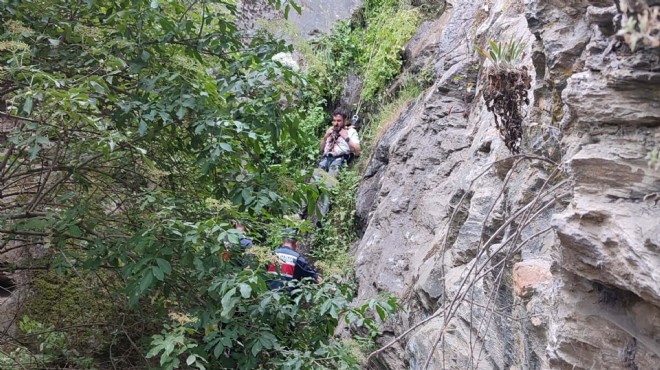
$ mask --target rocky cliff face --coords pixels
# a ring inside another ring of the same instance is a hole
[[[288,15],[288,20],[295,26],[288,31],[295,33],[283,35],[286,37],[300,37],[305,39],[319,33],[328,33],[336,22],[342,20],[350,18],[352,14],[359,6],[363,2],[360,0],[334,0],[331,2],[320,0],[306,0],[297,2],[301,9],[301,15],[291,9]],[[275,20],[281,20],[284,16],[282,9],[278,10],[273,9],[273,7],[268,1],[260,0],[242,0],[238,3],[241,9],[242,18],[239,21],[239,26],[245,29],[252,29],[256,27],[260,27],[259,22],[265,22]]]
[[[646,154],[660,144],[660,48],[652,48],[654,33],[650,31],[633,52],[615,36],[623,19],[646,16],[657,23],[658,1],[554,0],[501,0],[482,2],[451,0],[440,18],[425,23],[407,49],[410,68],[435,62],[436,83],[406,109],[378,143],[360,188],[357,213],[365,232],[355,251],[360,300],[388,292],[398,295],[409,310],[387,324],[380,346],[392,345],[372,356],[372,368],[453,369],[656,369],[660,367],[660,173],[647,165]],[[521,39],[528,45],[523,63],[533,80],[526,112],[520,156],[509,153],[481,97],[483,70],[473,47],[489,40]],[[476,97],[472,101],[467,85],[477,85]]]

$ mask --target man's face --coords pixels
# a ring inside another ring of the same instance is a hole
[[[344,127],[345,122],[345,118],[341,115],[334,115],[332,121],[334,127],[340,129]]]

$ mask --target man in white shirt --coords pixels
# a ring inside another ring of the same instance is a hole
[[[360,141],[357,131],[352,127],[345,128],[348,113],[342,108],[337,108],[332,115],[332,120],[333,126],[328,129],[325,134],[320,143],[320,148],[323,154],[319,167],[329,172],[331,176],[336,176],[339,170],[351,155],[359,156],[360,152]]]

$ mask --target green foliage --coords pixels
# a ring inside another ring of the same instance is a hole
[[[108,326],[89,329],[99,349],[95,360],[108,361],[115,368],[136,367],[131,358],[108,350],[130,351],[118,345],[126,336],[133,352],[145,352],[156,367],[213,369],[228,368],[358,368],[358,364],[347,346],[331,337],[336,326],[349,313],[353,322],[376,329],[370,315],[381,315],[377,305],[357,312],[350,305],[355,288],[329,276],[323,285],[293,284],[285,291],[268,291],[264,268],[268,248],[277,243],[276,230],[288,225],[311,231],[309,225],[284,217],[316,202],[321,190],[309,182],[310,173],[304,169],[316,160],[318,137],[328,117],[320,107],[326,92],[313,83],[313,75],[302,76],[271,58],[292,48],[264,31],[245,38],[234,22],[240,15],[233,0],[189,4],[148,0],[102,2],[90,1],[79,7],[57,1],[25,2],[0,0],[0,82],[0,118],[11,126],[0,163],[1,190],[0,241],[22,249],[42,244],[47,258],[0,266],[0,270],[51,269],[36,285],[37,292],[58,305],[47,307],[37,300],[27,305],[48,331],[58,329],[56,337],[37,337],[43,343],[61,343],[84,349],[67,331],[51,324],[56,316],[74,325],[94,317]],[[350,275],[347,250],[356,234],[352,228],[353,195],[358,179],[355,173],[347,173],[335,195],[332,226],[316,236],[314,254],[327,275]],[[325,73],[318,82],[336,88],[358,56],[359,45],[347,24],[335,36],[341,48],[324,49],[335,63],[317,67]],[[393,71],[399,69],[400,32],[389,25],[387,42],[399,45],[366,51]],[[46,344],[39,364],[64,361],[84,368],[86,359],[63,346]],[[239,244],[241,233],[231,227],[231,219],[250,219],[256,246],[248,255]],[[380,89],[391,74],[371,73]],[[293,2],[272,0],[273,5],[299,10]],[[89,283],[93,274],[113,283]],[[126,317],[136,320],[131,329],[123,325]],[[76,305],[73,297],[83,300],[91,307]],[[371,28],[373,46],[380,33]],[[107,307],[107,299],[120,302]]]
[[[349,21],[341,21],[336,24],[328,35],[324,35],[312,43],[312,50],[313,54],[308,56],[311,61],[307,74],[313,76],[316,83],[320,87],[319,92],[322,95],[329,96],[331,100],[336,100],[340,95],[343,84],[351,69],[356,69],[356,62],[363,51],[359,30],[353,30]]]
[[[397,0],[376,0],[366,2],[360,12],[363,21],[358,24],[352,24],[348,21],[338,22],[330,33],[321,37],[312,43],[312,53],[305,55],[309,61],[308,75],[313,76],[319,96],[326,96],[334,102],[339,97],[343,83],[351,71],[360,74],[363,80],[362,99],[366,102],[377,100],[379,94],[394,77],[400,73],[403,60],[403,46],[414,34],[421,19],[419,11],[408,7],[405,1]]]
[[[428,87],[432,85],[435,80],[434,63],[430,62],[424,65],[416,78],[417,80],[417,84],[424,87]]]
[[[281,164],[286,168],[310,168],[314,166],[318,159],[319,152],[318,147],[319,138],[321,129],[326,128],[327,118],[327,114],[322,107],[321,101],[316,101],[310,105],[301,107],[301,119],[299,123],[299,130],[295,145],[282,145],[277,148],[269,145],[266,151],[273,162]]]
[[[524,51],[527,45],[521,40],[515,40],[512,38],[503,44],[501,42],[497,42],[493,40],[488,40],[488,48],[477,47],[477,51],[484,57],[489,60],[496,69],[510,68],[520,62],[524,57]]]
[[[144,350],[164,367],[247,368],[279,366],[303,357],[332,365],[354,360],[332,357],[343,352],[328,339],[353,294],[350,287],[329,282],[321,286],[291,287],[302,292],[296,296],[267,290],[266,276],[258,260],[244,255],[239,243],[240,233],[229,225],[232,219],[247,217],[256,221],[257,244],[268,230],[264,225],[284,225],[283,215],[298,211],[303,204],[315,204],[319,190],[308,182],[309,174],[301,168],[314,161],[319,142],[312,128],[322,125],[323,112],[317,107],[319,100],[301,93],[309,82],[271,57],[291,48],[262,31],[245,41],[233,21],[239,16],[233,1],[194,3],[140,1],[90,2],[73,10],[63,2],[0,2],[0,42],[9,53],[0,53],[3,117],[17,117],[0,164],[3,209],[9,209],[0,216],[1,241],[25,246],[46,243],[48,257],[35,266],[19,263],[11,269],[50,268],[69,279],[79,271],[98,273],[101,268],[115,273],[112,299],[127,300],[141,320],[142,335],[158,334]],[[186,324],[161,326],[167,313],[191,318]],[[74,307],[66,296],[50,297],[68,308]],[[123,334],[125,329],[117,319],[109,328]],[[81,287],[62,283],[62,289],[78,293]],[[103,309],[96,318],[113,321]],[[44,319],[57,313],[42,309]],[[278,1],[279,6],[290,6],[287,1]]]
[[[349,306],[353,291],[348,286],[329,283],[318,286],[307,283],[291,282],[285,291],[269,291],[261,277],[256,272],[245,271],[234,276],[236,284],[226,279],[218,279],[205,292],[199,291],[200,304],[217,307],[217,311],[211,312],[202,308],[193,308],[190,314],[171,314],[176,322],[171,326],[166,326],[162,334],[152,336],[152,348],[147,356],[159,358],[161,368],[178,368],[183,358],[188,366],[195,366],[199,368],[254,368],[260,363],[268,363],[279,368],[339,368],[354,369],[358,368],[356,361],[342,344],[331,337],[341,317],[345,316],[357,325],[375,329],[378,325],[369,315],[387,315],[394,311],[394,302],[370,302],[356,309]]]
[[[338,174],[339,185],[330,190],[331,203],[329,212],[314,236],[312,243],[312,256],[319,260],[317,264],[326,276],[335,276],[346,279],[352,277],[352,259],[348,252],[352,243],[358,238],[354,223],[355,211],[355,195],[361,178],[355,169],[351,170],[345,169]]]
[[[7,370],[30,369],[42,369],[61,364],[65,366],[70,365],[83,369],[91,369],[93,364],[93,359],[89,357],[82,357],[74,350],[69,350],[67,344],[66,336],[63,332],[57,331],[53,325],[47,325],[24,316],[18,324],[20,330],[28,338],[30,345],[17,347],[9,353],[0,352],[0,367]]]
[[[377,23],[380,15],[381,16],[383,11],[391,10],[398,8],[402,6],[408,5],[409,1],[395,0],[368,0],[364,2],[363,11],[365,22],[369,24]]]
[[[372,101],[378,98],[377,93],[383,89],[400,72],[402,64],[403,48],[405,44],[414,34],[421,19],[419,12],[414,9],[407,9],[397,6],[392,6],[392,1],[388,1],[382,8],[374,8],[366,13],[374,12],[378,9],[378,13],[373,18],[363,36],[362,43],[364,49],[360,56],[359,61],[364,78],[362,94],[362,99],[367,102]],[[368,3],[367,7],[374,6]]]
[[[401,308],[397,298],[391,295],[382,297],[381,299],[370,300],[358,308],[348,313],[346,319],[347,323],[353,324],[357,327],[361,328],[363,327],[367,329],[367,338],[374,340],[377,336],[381,334],[378,323],[383,322],[395,314],[397,310]],[[378,320],[369,320],[369,314],[375,313]]]
[[[179,368],[181,364],[180,358],[186,357],[185,363],[187,367],[195,367],[201,370],[206,370],[204,363],[208,362],[204,358],[196,353],[192,352],[198,345],[196,341],[189,336],[195,333],[193,329],[181,326],[178,326],[173,328],[165,324],[162,335],[154,335],[151,343],[152,347],[145,357],[151,358],[160,353],[159,364],[160,369],[170,370]]]

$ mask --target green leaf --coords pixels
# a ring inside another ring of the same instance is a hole
[[[320,309],[320,313],[321,315],[325,315],[330,309],[332,306],[332,300],[328,299],[329,300],[325,300]]]
[[[21,224],[16,228],[22,231],[32,230],[37,231],[43,231],[48,224],[49,224],[49,220],[48,220],[44,218],[32,218]]]
[[[139,126],[138,129],[138,134],[141,136],[143,136],[146,132],[148,128],[148,127],[145,121],[144,120],[140,120]]]
[[[290,4],[299,15],[303,14],[302,13],[302,7],[295,2],[297,1],[292,1]]]
[[[261,350],[262,348],[261,342],[257,340],[258,341],[255,341],[252,347],[251,352],[253,356],[257,356]]]
[[[140,282],[139,289],[140,292],[145,292],[151,285],[153,281],[153,277],[154,277],[151,269],[147,269],[144,274]]]
[[[68,233],[69,235],[74,237],[78,237],[82,236],[82,232],[80,228],[77,225],[73,224],[68,226]]]
[[[25,114],[30,115],[33,109],[33,105],[34,105],[32,97],[28,96],[25,101],[23,105],[22,110]]]
[[[185,110],[184,106],[179,106],[179,108],[176,113],[176,115],[179,119],[183,119],[186,113],[186,108]]]
[[[489,51],[489,54],[493,63],[496,64],[498,64],[499,60],[497,55],[492,51],[493,50]]]
[[[40,145],[32,145],[29,151],[30,157],[29,157],[31,161],[35,159],[38,155],[42,148]]]
[[[241,283],[239,285],[241,296],[246,299],[250,297],[251,296],[252,288],[249,284]]]
[[[214,347],[213,354],[216,358],[219,358],[223,353],[224,349],[224,345],[220,342]]]
[[[160,281],[164,281],[164,276],[163,272],[159,267],[155,266],[153,266],[152,269],[153,275]]]
[[[498,45],[494,40],[490,39],[488,42],[491,49],[496,55],[499,55],[500,53],[500,49]]]
[[[330,308],[329,312],[332,318],[337,319],[338,319],[339,316],[337,310],[336,311],[336,307],[333,303],[330,307]]]
[[[221,300],[222,309],[221,316],[225,318],[229,318],[229,314],[233,309],[235,305],[238,301],[238,299],[234,297],[234,296],[236,292],[236,288],[232,288],[225,294]]]
[[[477,46],[476,49],[480,55],[481,55],[486,58],[490,58],[487,51],[486,50],[482,48]]]
[[[157,265],[159,266],[160,270],[162,270],[164,274],[170,274],[172,270],[171,264],[168,261],[161,258],[157,258],[156,261]]]
[[[105,94],[105,88],[100,84],[95,81],[90,81],[90,84],[95,91],[100,94]]]
[[[199,258],[194,256],[193,263],[198,272],[204,271],[206,270],[204,264],[204,262]]]
[[[377,313],[381,321],[386,319],[386,313],[384,309],[378,303],[375,307]]]
[[[149,352],[146,355],[147,358],[151,358],[155,356],[161,351],[164,349],[164,344],[162,343],[151,348]],[[158,335],[154,337],[160,337]]]
[[[45,136],[37,136],[35,140],[38,144],[46,145],[50,143],[49,138]]]

